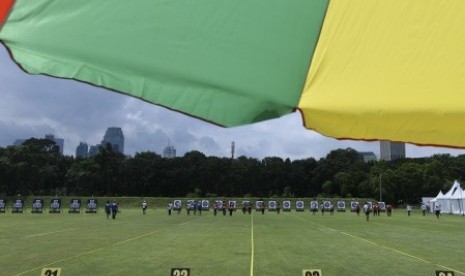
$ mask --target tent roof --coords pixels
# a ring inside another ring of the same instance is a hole
[[[442,191],[439,191],[438,195],[433,199],[432,198],[431,202],[435,202],[439,199],[445,198],[444,197],[444,193],[443,195]]]
[[[463,198],[463,195],[465,195],[465,191],[461,188],[460,183],[456,180],[450,189],[445,195],[444,193],[444,198],[449,199],[458,199]]]

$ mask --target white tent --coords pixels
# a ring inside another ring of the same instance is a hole
[[[458,214],[465,214],[465,192],[457,181],[455,181],[451,188],[447,193],[443,194],[440,191],[436,198],[432,200],[433,204],[439,204],[441,209],[441,213]],[[431,208],[432,211],[435,208]]]
[[[434,212],[434,207],[436,203],[438,200],[443,198],[444,197],[444,193],[443,195],[442,191],[439,191],[438,195],[433,199],[432,199],[427,202],[429,205],[429,210],[432,212]]]

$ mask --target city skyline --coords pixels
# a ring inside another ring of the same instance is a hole
[[[65,154],[77,157],[87,157],[95,155],[99,153],[99,147],[107,143],[111,145],[115,151],[124,154],[124,131],[119,127],[113,127],[115,126],[107,128],[100,143],[89,145],[84,141],[80,141],[75,150],[75,154]],[[406,143],[386,141],[378,141],[379,145],[379,151],[376,152],[372,151],[361,151],[354,148],[361,155],[365,162],[376,160],[380,160],[391,161],[396,159],[409,158],[406,154]],[[168,140],[168,144],[164,146],[162,151],[159,152],[148,149],[147,151],[156,153],[165,158],[172,158],[182,156],[176,154],[176,149],[174,145],[170,144],[170,140]],[[46,139],[50,139],[56,142],[60,149],[60,153],[63,154],[64,139],[56,137],[52,134],[46,134],[44,138]],[[15,140],[12,146],[17,146],[21,144],[26,140],[32,138],[41,138],[39,137],[30,137],[26,139],[23,138]],[[231,153],[234,159],[234,151],[235,143],[233,140],[230,155]],[[412,156],[412,158],[421,157],[430,157],[428,156]],[[193,148],[191,151],[202,151]],[[125,154],[132,157],[135,154]],[[122,148],[123,152],[122,152],[117,148]],[[340,148],[336,148],[332,150],[342,149]],[[122,136],[120,138],[114,136]],[[227,155],[223,157],[228,157]]]

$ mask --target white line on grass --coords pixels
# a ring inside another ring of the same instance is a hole
[[[109,247],[108,245],[103,247],[99,248],[86,252],[73,256],[56,261],[45,265],[39,266],[23,272],[16,274],[17,276],[25,274],[44,267],[49,267],[59,263],[91,254]],[[111,245],[109,246],[113,246],[122,244],[153,234],[161,231],[162,230],[157,230],[148,233],[131,238]]]
[[[144,234],[115,243],[116,244],[109,245],[86,252],[73,256],[56,261],[48,264],[33,268],[29,270],[28,270],[15,275],[17,276],[22,275],[33,271],[44,267],[48,267],[62,262],[81,257],[87,255],[91,254],[109,247],[110,246],[120,245],[140,238],[150,235],[154,234],[163,230],[165,229],[159,229],[154,231]],[[189,222],[185,222],[180,224],[181,225],[187,224]]]
[[[253,276],[254,260],[254,232],[253,228],[254,228],[253,214],[252,212],[251,221],[251,252],[250,269],[250,276]]]
[[[32,235],[24,236],[27,238],[41,236],[51,234],[63,232],[76,230],[78,230],[73,228],[71,229],[66,229],[57,231],[42,233]]]
[[[462,275],[465,275],[465,273],[449,267],[438,264],[436,264],[436,265],[449,270],[453,270],[453,271],[457,272]]]
[[[354,238],[359,239],[374,246],[381,247],[399,254],[410,257],[423,262],[438,266],[444,268],[452,270],[462,275],[465,275],[465,272],[460,271],[454,268],[450,268],[439,264],[435,264],[430,261],[426,260],[423,259],[396,249],[382,245],[376,243],[366,239],[350,234],[340,231],[336,229],[332,228],[319,224],[303,219],[299,217],[296,217],[297,219],[311,223],[320,227],[339,232],[341,234]]]
[[[33,268],[29,270],[16,274],[16,276],[22,275],[33,271],[44,267],[48,267],[56,264],[62,262],[80,257],[86,255],[91,254],[100,250],[104,249],[104,247],[100,248],[98,248],[84,253],[80,254],[54,262],[48,264]]]
[[[146,236],[151,235],[155,233],[162,231],[160,230],[157,230],[141,235],[125,240],[124,240],[120,242],[115,243],[114,245],[119,245],[135,240]]]

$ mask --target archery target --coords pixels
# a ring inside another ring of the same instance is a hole
[[[81,204],[81,203],[80,199],[72,199],[70,203],[70,208],[73,209],[79,209]]]
[[[182,208],[182,200],[174,200],[173,203],[173,209],[178,210]]]
[[[296,210],[303,211],[304,209],[304,201],[296,201]]]
[[[24,201],[20,199],[16,199],[14,203],[13,204],[13,208],[16,209],[22,209],[23,207]]]
[[[270,211],[272,211],[276,210],[277,206],[276,201],[269,201],[268,203],[268,207]]]
[[[385,211],[386,210],[386,206],[385,202],[378,202],[379,208],[380,206],[380,211]]]
[[[209,201],[207,200],[202,200],[201,203],[202,209],[207,210],[209,209]]]
[[[349,204],[351,205],[351,210],[354,211],[356,210],[357,206],[358,204],[359,206],[359,202],[353,201]]]
[[[256,201],[256,208],[257,210],[260,209],[264,208],[264,202],[262,201]]]
[[[35,209],[42,209],[43,207],[43,199],[35,199],[32,204],[32,208]]]
[[[323,207],[325,210],[329,210],[331,205],[331,202],[329,201],[324,201],[323,203]]]
[[[50,208],[49,212],[52,213],[58,213],[60,212],[61,204],[61,199],[52,199],[50,203]]]
[[[95,199],[89,199],[87,202],[87,208],[90,209],[97,209],[97,200]]]
[[[338,201],[337,204],[337,208],[340,209],[345,209],[346,206],[344,201]]]
[[[289,201],[283,201],[283,210],[288,211],[292,210],[291,209],[291,202]]]
[[[221,210],[219,209],[223,209],[223,201],[221,200],[216,200],[215,203],[216,201],[217,209]]]
[[[229,201],[228,205],[229,203],[229,209],[236,209],[236,201]]]
[[[311,201],[310,204],[310,209],[313,210],[318,210],[318,201]]]

